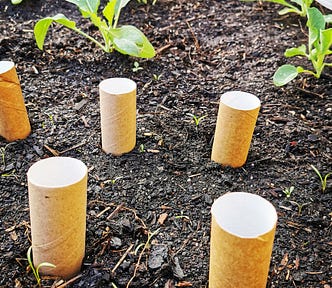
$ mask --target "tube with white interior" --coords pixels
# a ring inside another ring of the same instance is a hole
[[[250,193],[240,192],[234,192],[225,194],[217,199],[212,206],[211,212],[212,216],[211,230],[210,251],[209,288],[265,288],[266,286],[277,220],[277,214],[275,209],[272,204],[262,197]]]
[[[212,151],[211,159],[216,162],[226,166],[230,166],[234,168],[243,166],[247,158],[252,137],[260,108],[260,100],[253,94],[240,91],[231,91],[225,93],[221,96],[220,101]]]
[[[14,63],[11,61],[0,61],[0,135],[8,141],[13,141],[26,138],[30,134],[31,130],[30,124],[21,89],[20,82],[17,75]]]
[[[68,279],[80,272],[85,250],[86,212],[87,198],[87,168],[85,164],[79,160],[68,157],[51,157],[37,162],[30,167],[27,174],[28,180],[29,200],[33,258],[35,268],[42,262],[47,262],[56,266],[55,268],[45,267],[40,267],[40,273],[46,275],[59,276],[65,279]]]
[[[102,81],[99,85],[100,102],[101,124],[102,148],[106,153],[110,153],[116,156],[129,152],[135,147],[136,141],[136,83],[130,79],[124,78],[110,78]]]

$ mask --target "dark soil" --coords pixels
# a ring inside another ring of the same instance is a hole
[[[65,287],[125,287],[134,275],[130,287],[208,287],[210,208],[215,199],[227,192],[244,191],[260,195],[272,202],[278,212],[278,222],[267,287],[331,287],[332,276],[331,245],[331,185],[322,193],[319,179],[310,166],[315,165],[323,175],[331,171],[332,111],[332,71],[327,68],[320,80],[304,75],[283,88],[274,87],[271,79],[276,68],[288,61],[283,55],[284,49],[305,42],[305,24],[293,15],[280,18],[277,13],[279,6],[254,2],[199,0],[159,1],[153,6],[132,1],[124,10],[120,20],[121,24],[132,24],[143,30],[158,51],[158,55],[152,60],[135,59],[118,53],[106,54],[82,37],[68,30],[54,25],[48,35],[44,52],[37,49],[32,31],[35,21],[46,16],[62,13],[78,21],[78,25],[94,36],[98,32],[81,17],[75,6],[64,1],[25,0],[21,5],[13,6],[9,0],[0,0],[0,60],[11,60],[16,63],[33,132],[27,139],[10,143],[0,138],[0,190],[1,196],[0,287],[34,287],[36,282],[26,260],[26,253],[30,245],[29,208],[26,173],[29,167],[38,160],[58,154],[78,158],[89,167],[86,252],[82,272]],[[219,99],[222,93],[231,90],[240,90],[253,93],[261,99],[262,105],[247,162],[242,168],[233,169],[213,163],[210,158]],[[120,76],[131,78],[138,83],[137,108],[137,145],[133,151],[120,157],[104,154],[101,148],[98,84],[102,79]],[[150,245],[143,253],[141,248],[135,255],[134,250],[154,232]],[[54,287],[60,279],[42,279],[43,287]],[[207,115],[196,128],[189,113],[199,116]],[[288,199],[282,191],[292,186],[295,190]],[[131,71],[136,60],[143,69],[136,72]],[[123,261],[118,260],[131,248]],[[309,65],[304,60],[296,59],[303,65]],[[158,81],[153,75],[160,76]]]

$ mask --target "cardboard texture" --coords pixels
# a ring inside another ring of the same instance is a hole
[[[28,185],[32,241],[33,261],[35,267],[44,262],[48,262],[55,265],[57,268],[41,267],[39,272],[44,275],[59,276],[68,279],[79,273],[85,252],[86,212],[87,198],[87,167],[80,161],[76,159],[67,157],[54,157],[42,160],[32,165],[28,172]]]
[[[135,147],[136,141],[136,83],[130,79],[124,78],[109,78],[101,82],[99,86],[101,122],[102,148],[105,153],[110,153],[116,156],[118,156],[131,151]]]
[[[0,135],[8,141],[13,141],[26,138],[30,134],[31,130],[30,124],[22,93],[20,83],[16,71],[14,63],[10,61],[0,61]]]
[[[249,150],[252,137],[260,108],[260,102],[258,98],[252,94],[239,91],[233,91],[225,93],[221,96],[215,132],[211,158],[214,161],[223,165],[235,168],[243,166],[246,161]]]
[[[270,262],[277,219],[277,215],[273,206],[267,201],[259,196],[247,193],[237,192],[232,192],[221,197],[213,204],[212,213],[210,248],[209,288],[265,288],[266,286]],[[226,203],[222,204],[224,196]],[[246,231],[241,234],[242,229]],[[225,204],[229,207],[225,209]],[[251,212],[251,216],[246,214]],[[232,208],[233,212],[229,212]]]

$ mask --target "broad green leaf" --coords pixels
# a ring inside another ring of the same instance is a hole
[[[312,47],[312,46],[316,47],[318,42],[319,42],[320,30],[326,29],[325,28],[325,20],[323,15],[317,8],[313,7],[312,7],[308,9],[308,11],[307,18],[308,16],[307,26],[309,29],[309,47]],[[310,48],[308,49],[311,50]]]
[[[86,12],[97,13],[100,4],[100,0],[65,0],[68,2],[74,4],[81,10]]]
[[[112,26],[113,22],[114,15],[115,11],[115,8],[116,0],[110,0],[105,7],[103,11],[103,14],[104,16],[107,20],[109,24],[109,26]]]
[[[113,41],[114,48],[118,51],[123,54],[127,54],[133,56],[143,58],[151,58],[155,56],[155,51],[153,47],[149,41],[142,32],[135,27],[128,25],[124,25],[119,28],[111,29],[110,33],[112,37]]]
[[[321,51],[320,51],[323,55],[327,54],[329,50],[332,45],[332,28],[324,30],[321,30],[320,41],[321,39]]]
[[[303,43],[301,46],[294,48],[290,48],[286,50],[284,54],[286,58],[287,57],[302,56],[306,56],[306,47]]]
[[[114,21],[115,27],[112,28],[116,28],[117,23],[120,13],[121,9],[125,7],[128,3],[131,0],[115,0],[116,2],[114,10]]]
[[[324,16],[316,7],[312,7],[308,9],[308,20],[307,24],[310,29],[310,27],[314,27],[318,30],[322,30],[325,29],[325,21]]]
[[[42,51],[46,35],[50,25],[54,22],[61,24],[66,27],[72,29],[76,27],[76,23],[74,21],[70,21],[67,17],[62,14],[58,14],[52,17],[47,17],[42,19],[38,21],[34,27],[34,34],[38,48]]]
[[[76,5],[79,9],[81,13],[84,18],[88,18],[91,17],[91,14],[97,14],[98,9],[100,4],[100,0],[66,0],[66,1]]]
[[[297,77],[298,73],[298,71],[296,67],[292,65],[287,64],[278,68],[273,77],[273,83],[277,86],[282,86],[288,83]]]

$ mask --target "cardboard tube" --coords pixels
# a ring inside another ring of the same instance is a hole
[[[260,100],[252,94],[239,91],[232,91],[226,93],[221,96],[215,132],[211,158],[214,161],[223,165],[235,168],[243,166],[246,160],[260,107]]]
[[[101,122],[102,144],[102,149],[106,152],[118,156],[131,151],[135,147],[136,141],[136,83],[130,79],[124,78],[110,78],[105,80],[104,80],[99,84],[100,104]]]
[[[263,198],[253,194],[241,192],[234,192],[223,195],[214,202],[211,209],[212,217],[210,247],[210,260],[209,283],[209,288],[265,288],[266,286],[277,220],[277,214],[275,209],[272,204]]]
[[[20,84],[16,71],[14,63],[10,61],[0,61],[0,135],[8,141],[14,141],[20,139],[24,139],[30,134],[31,130],[30,123],[28,118],[27,111],[25,106]]]
[[[85,247],[86,214],[87,194],[87,167],[79,160],[67,157],[52,157],[37,162],[31,166],[27,173],[28,179],[29,200],[32,240],[33,262],[35,267],[44,262],[48,262],[56,266],[56,268],[42,267],[40,269],[41,274],[55,276],[59,276],[65,279],[69,279],[80,271],[84,255]]]

